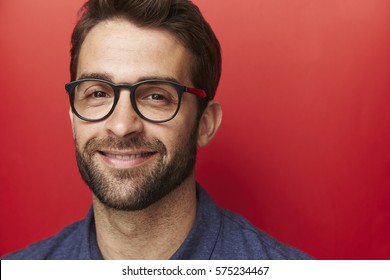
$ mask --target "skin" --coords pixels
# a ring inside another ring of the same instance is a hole
[[[163,30],[140,28],[127,21],[118,19],[101,22],[89,32],[81,48],[77,71],[77,78],[93,73],[97,73],[107,76],[113,83],[134,83],[149,77],[172,77],[185,86],[193,87],[189,70],[191,54],[174,36]],[[133,211],[120,211],[112,209],[103,204],[93,194],[93,201],[98,245],[104,259],[169,259],[180,246],[190,231],[196,216],[196,188],[194,169],[179,187],[158,201],[143,210]],[[191,94],[184,94],[180,110],[177,116],[169,122],[157,124],[143,120],[134,111],[131,105],[128,90],[122,90],[119,101],[114,112],[109,118],[96,123],[82,121],[70,112],[74,138],[81,152],[89,139],[111,136],[120,139],[136,134],[142,135],[145,139],[158,139],[167,147],[166,161],[170,160],[175,150],[187,136],[188,138],[192,129],[196,124],[196,97]],[[215,101],[211,101],[200,119],[196,142],[199,147],[207,145],[213,138],[219,127],[222,117],[221,106]],[[110,159],[101,155],[96,155],[93,160],[109,177],[109,169],[131,169],[152,167],[157,161],[158,154],[153,156],[136,160]],[[131,181],[121,186],[112,186],[118,194],[122,195],[120,188],[133,188]],[[137,154],[143,151],[133,150],[129,151],[108,151],[113,153],[128,154]]]

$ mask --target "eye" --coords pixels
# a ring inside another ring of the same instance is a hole
[[[176,89],[168,83],[162,83],[145,83],[139,86],[134,93],[135,98],[138,106],[147,106],[151,108],[158,108],[169,107],[177,103],[177,96]]]
[[[142,91],[138,90],[136,94],[137,98],[138,101],[145,102],[160,104],[162,105],[163,104],[170,103],[172,102],[172,98],[171,94],[167,91],[163,89],[157,88],[152,88],[148,89],[143,87]]]
[[[94,98],[102,98],[107,97],[107,94],[105,92],[99,91],[94,91],[90,96]]]
[[[96,87],[91,87],[84,92],[84,98],[92,100],[91,99],[95,100],[100,99],[108,99],[113,98],[114,94],[113,92],[107,90],[107,89]]]
[[[153,100],[160,101],[164,100],[165,99],[166,99],[163,95],[155,93],[149,96],[149,98]]]

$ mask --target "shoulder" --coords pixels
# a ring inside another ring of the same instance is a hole
[[[11,253],[2,257],[2,259],[7,260],[27,260],[62,259],[78,259],[80,255],[83,246],[80,246],[83,242],[85,227],[85,220],[81,220],[72,224],[68,226],[52,237],[35,243],[30,245],[22,250]]]
[[[274,239],[274,238],[250,224],[246,219],[239,215],[228,210],[220,209],[221,213],[221,227],[217,243],[213,254],[213,258],[220,259],[311,259],[311,257],[304,253],[288,245],[282,243]]]

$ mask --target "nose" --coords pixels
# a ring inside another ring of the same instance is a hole
[[[130,91],[126,89],[121,91],[119,95],[119,99],[113,112],[108,118],[105,123],[105,127],[108,132],[118,137],[124,137],[128,135],[141,132],[143,129],[143,121],[137,114],[132,106],[130,98]]]

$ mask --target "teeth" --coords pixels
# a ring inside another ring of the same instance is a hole
[[[111,154],[107,154],[107,153],[105,154],[107,157],[114,158],[122,160],[130,160],[139,158],[151,155],[153,153],[145,153],[141,154],[127,155]]]

